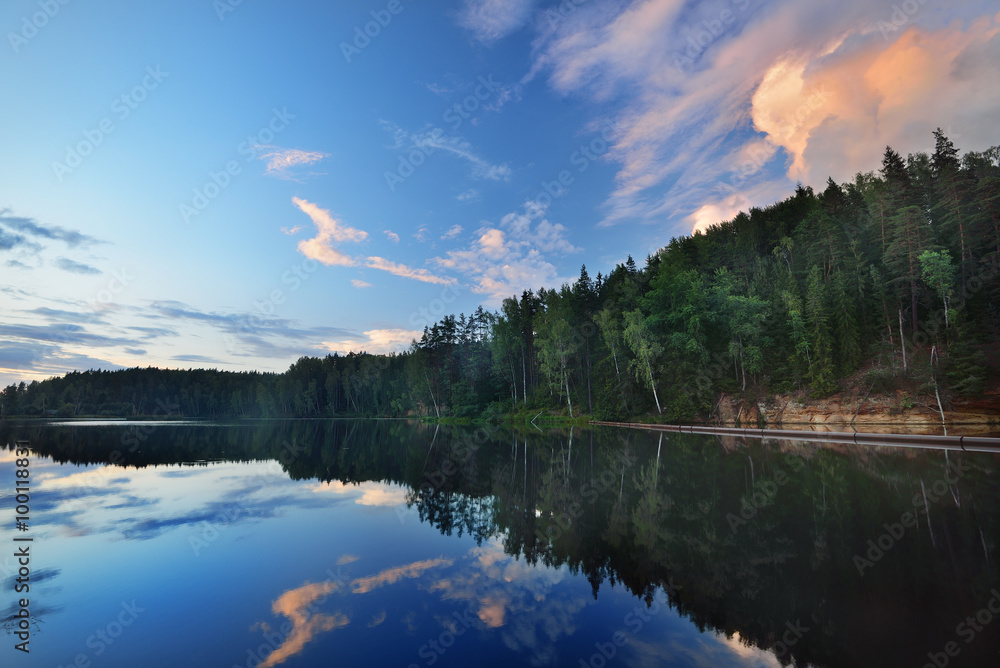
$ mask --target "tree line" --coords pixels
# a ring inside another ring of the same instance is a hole
[[[480,308],[470,315],[448,316],[424,330],[406,353],[385,355],[359,354],[302,357],[283,374],[141,368],[118,371],[74,372],[58,378],[6,387],[0,395],[0,415],[132,415],[171,414],[206,417],[444,416],[486,418],[551,411],[610,419],[642,415],[674,420],[710,417],[722,391],[754,398],[777,392],[807,392],[813,397],[825,397],[848,385],[881,392],[904,388],[946,404],[957,395],[980,396],[990,379],[990,355],[997,352],[1000,318],[1000,147],[961,155],[951,140],[938,128],[933,153],[902,155],[887,146],[878,172],[858,173],[850,183],[828,181],[822,193],[801,185],[782,202],[744,212],[701,233],[675,238],[638,266],[631,256],[606,275],[591,277],[584,265],[576,282],[508,297],[494,313]]]

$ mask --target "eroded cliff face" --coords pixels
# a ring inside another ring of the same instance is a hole
[[[897,433],[940,433],[942,429],[942,415],[933,396],[915,396],[902,390],[889,394],[865,396],[863,392],[848,390],[823,399],[811,399],[804,393],[771,395],[755,402],[734,395],[722,394],[718,407],[712,416],[711,423],[756,426],[763,424],[773,428],[803,428],[832,431],[849,431],[853,419],[854,428],[867,431],[891,431]],[[954,400],[944,404],[944,419],[950,433],[979,433],[1000,430],[1000,390],[993,390],[974,400]]]

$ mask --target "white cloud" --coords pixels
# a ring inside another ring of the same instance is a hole
[[[347,339],[325,342],[321,345],[326,350],[343,354],[351,352],[366,352],[374,354],[385,354],[404,351],[409,348],[412,341],[421,337],[423,331],[400,329],[374,329],[363,332],[364,338],[358,339]]]
[[[321,152],[292,149],[283,149],[278,147],[257,145],[253,147],[258,157],[267,161],[266,175],[282,178],[292,178],[291,170],[298,166],[315,164],[330,156]]]
[[[580,251],[564,237],[568,231],[563,225],[550,223],[545,216],[547,209],[534,202],[526,202],[523,211],[506,214],[497,227],[486,223],[477,231],[478,237],[465,249],[448,251],[444,256],[433,259],[439,266],[464,274],[472,283],[472,291],[488,296],[488,302],[493,305],[526,289],[556,285],[568,279],[560,278],[556,268],[542,253],[554,252],[562,255]]]
[[[387,272],[400,277],[407,278],[427,283],[445,285],[456,282],[451,278],[437,276],[425,269],[419,268],[413,268],[403,264],[396,263],[381,257],[375,256],[367,257],[366,264],[367,267]]]
[[[465,0],[458,18],[459,25],[471,31],[477,39],[486,44],[490,44],[523,27],[530,18],[536,0]]]
[[[372,286],[372,284],[362,280],[358,279],[352,279],[351,284],[355,287],[361,289],[368,288]]]
[[[419,134],[413,135],[411,139],[415,147],[433,150],[441,150],[452,154],[469,162],[473,168],[472,175],[477,178],[498,181],[508,181],[512,171],[507,164],[493,164],[478,155],[468,141],[460,137],[446,136],[437,131],[432,130]]]
[[[311,239],[301,241],[298,245],[298,250],[307,257],[320,262],[326,265],[353,266],[357,264],[356,260],[333,246],[331,242],[360,242],[367,238],[367,232],[350,227],[333,218],[329,211],[321,208],[315,204],[294,196],[292,201],[301,210],[312,219],[318,230],[317,235]]]
[[[451,239],[456,237],[460,235],[465,229],[460,225],[456,224],[447,230],[441,238],[444,239]]]
[[[509,180],[512,170],[506,163],[494,164],[479,155],[471,144],[462,137],[445,135],[442,128],[430,128],[424,131],[412,134],[391,122],[383,120],[381,124],[384,130],[392,135],[392,143],[387,148],[396,151],[406,151],[412,149],[418,149],[426,155],[430,155],[439,150],[467,161],[472,167],[471,175],[475,178],[484,180],[505,181]]]
[[[384,230],[383,233],[388,239],[394,243],[398,243],[400,239],[399,235],[389,230]]]

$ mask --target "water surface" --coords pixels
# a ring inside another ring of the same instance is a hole
[[[14,452],[0,450],[1,548],[5,626],[16,612],[13,538],[31,536],[31,654],[14,651],[15,636],[1,634],[3,666],[495,666],[853,666],[998,666],[1000,634],[1000,573],[996,561],[1000,514],[997,456],[731,439],[598,428],[529,433],[505,428],[448,428],[401,421],[274,421],[214,424],[0,424],[0,443],[26,438],[33,445],[30,531],[14,532]]]

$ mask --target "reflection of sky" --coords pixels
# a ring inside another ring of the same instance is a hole
[[[603,587],[596,602],[586,579],[563,568],[536,567],[503,552],[501,538],[477,544],[474,539],[443,536],[431,526],[398,517],[407,492],[398,486],[369,482],[360,485],[289,480],[277,463],[228,463],[124,469],[115,467],[62,465],[32,458],[32,608],[40,623],[26,666],[66,666],[83,654],[95,666],[308,666],[347,665],[472,665],[578,665],[587,661],[620,630],[628,640],[613,659],[617,665],[778,666],[775,657],[714,633],[703,633],[664,605],[638,630],[627,621],[640,602],[621,588]],[[12,561],[0,559],[5,616],[10,613]],[[0,452],[0,479],[12,480],[13,455]],[[124,609],[138,609],[134,622],[119,627]],[[4,643],[0,663],[8,666],[13,643]],[[0,491],[0,503],[9,508],[12,488]],[[7,525],[0,528],[0,543],[11,544]]]

